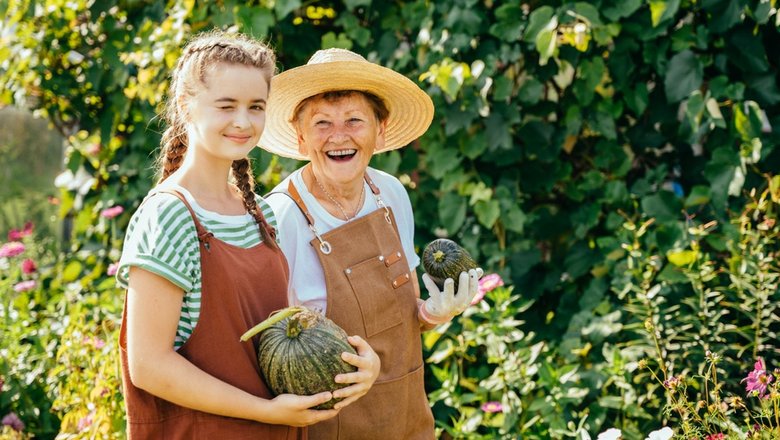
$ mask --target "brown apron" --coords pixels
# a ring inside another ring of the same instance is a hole
[[[216,239],[199,221],[184,197],[176,191],[165,191],[176,195],[187,206],[195,223],[200,244],[202,283],[201,311],[198,322],[190,337],[178,352],[199,368],[217,378],[255,395],[269,399],[273,397],[261,377],[257,361],[256,338],[251,342],[240,342],[239,338],[248,329],[267,318],[270,313],[287,306],[287,286],[289,273],[286,261],[281,252],[274,251],[263,243],[248,249],[237,247]],[[162,399],[134,386],[129,378],[126,347],[126,311],[125,307],[120,335],[122,372],[127,413],[127,433],[129,439],[272,439],[299,440],[306,439],[306,429],[267,424],[241,419],[216,415],[183,407]]]
[[[326,315],[351,335],[358,335],[366,339],[381,359],[381,369],[379,377],[369,392],[357,401],[341,410],[338,416],[309,427],[309,437],[314,440],[386,440],[394,439],[413,440],[434,438],[434,421],[425,391],[420,329],[417,314],[417,297],[392,211],[382,203],[378,190],[366,173],[365,178],[373,193],[379,209],[363,217],[355,219],[322,235],[317,234],[313,219],[292,182],[288,185],[289,194],[304,214],[315,237],[310,243],[315,248],[325,276],[327,295]]]

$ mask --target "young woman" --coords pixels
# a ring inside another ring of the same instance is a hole
[[[288,266],[275,240],[275,220],[268,204],[253,192],[253,177],[247,156],[263,133],[270,80],[275,68],[275,54],[263,44],[243,36],[214,32],[195,37],[185,48],[172,74],[165,119],[169,126],[163,135],[160,165],[161,178],[134,215],[128,229],[118,275],[119,284],[127,288],[120,341],[129,438],[229,438],[298,439],[307,437],[303,427],[335,416],[341,408],[367,392],[379,373],[379,358],[361,337],[349,338],[359,355],[342,354],[343,359],[358,367],[358,372],[336,376],[336,382],[351,383],[346,389],[309,396],[280,395],[273,398],[261,377],[257,363],[256,341],[240,343],[240,335],[274,311],[287,306]],[[345,398],[332,410],[309,409],[334,397]]]

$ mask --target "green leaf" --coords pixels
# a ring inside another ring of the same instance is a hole
[[[352,41],[344,33],[340,33],[337,35],[333,32],[328,32],[322,36],[321,41],[321,48],[323,49],[334,48],[351,49],[353,45]]]
[[[445,339],[436,345],[436,350],[426,359],[426,363],[433,364],[437,364],[443,361],[452,355],[455,351],[455,347],[451,339]]]
[[[464,155],[466,157],[473,160],[480,156],[487,148],[487,140],[484,131],[480,131],[471,136],[465,136],[461,138],[461,151]]]
[[[450,192],[443,195],[439,200],[438,207],[439,215],[439,219],[443,227],[447,230],[449,235],[453,235],[458,231],[465,221],[467,206],[466,199],[455,193]]]
[[[675,284],[689,282],[689,280],[685,273],[673,264],[669,264],[664,266],[664,267],[658,275],[657,280],[666,282],[671,284]]]
[[[742,2],[738,0],[727,0],[717,2],[717,6],[709,9],[711,19],[708,21],[708,27],[711,32],[720,33],[724,32],[742,21],[742,17],[743,11]]]
[[[650,0],[651,23],[653,27],[657,27],[660,23],[672,18],[673,18],[680,6],[680,0]]]
[[[628,108],[634,112],[636,116],[641,116],[644,112],[649,102],[649,96],[647,86],[645,83],[638,83],[634,89],[627,89],[624,91],[625,101]]]
[[[485,122],[487,133],[487,138],[488,148],[491,150],[496,150],[500,149],[507,150],[511,150],[513,145],[511,133],[509,124],[503,116],[497,112],[492,112]]]
[[[630,16],[642,6],[643,2],[642,0],[623,0],[619,1],[611,2],[604,6],[602,10],[602,14],[611,21],[616,22],[622,18]]]
[[[720,147],[713,152],[712,159],[706,166],[703,173],[710,183],[712,202],[717,210],[725,209],[728,195],[728,191],[731,186],[732,181],[735,177],[735,173],[740,163],[737,153],[728,147]]]
[[[62,271],[62,282],[67,283],[72,282],[80,278],[83,266],[81,262],[77,260],[71,260],[65,267]]]
[[[727,40],[727,45],[729,60],[730,64],[748,74],[754,74],[766,72],[770,69],[769,61],[764,46],[761,34],[756,34],[750,29],[740,27],[735,30]]]
[[[509,206],[509,208],[504,216],[504,224],[507,229],[516,233],[521,234],[524,232],[526,222],[528,221],[527,215],[515,204]]]
[[[647,216],[655,218],[661,222],[668,222],[676,220],[681,217],[682,202],[672,193],[667,191],[660,191],[660,192],[641,198],[641,204],[642,210]]]
[[[697,256],[699,252],[692,250],[676,250],[667,252],[667,258],[669,262],[678,267],[682,267],[687,266],[696,261]]]
[[[600,19],[599,9],[591,4],[584,2],[578,2],[574,4],[573,12],[578,15],[585,18],[593,26],[601,26],[602,24],[601,17]]]
[[[513,81],[506,76],[502,75],[494,79],[492,99],[496,101],[502,101],[507,99],[511,96],[512,92],[513,85]]]
[[[275,23],[275,18],[272,11],[262,8],[252,7],[241,5],[238,10],[236,18],[238,22],[242,25],[242,32],[258,37],[264,36],[268,35],[268,31]]]
[[[667,99],[670,103],[676,103],[687,97],[701,86],[703,78],[703,69],[700,61],[696,54],[689,50],[685,50],[672,57],[669,63],[664,82]]]
[[[516,98],[522,103],[531,105],[537,103],[541,100],[544,90],[544,84],[539,81],[535,78],[529,78],[521,85],[517,93]],[[511,92],[510,88],[509,92]]]
[[[686,199],[684,205],[685,208],[693,207],[694,206],[703,205],[709,202],[711,198],[710,193],[710,188],[705,186],[697,185],[692,188],[690,193]]]
[[[535,41],[536,50],[540,54],[539,64],[543,66],[547,64],[548,60],[554,56],[557,46],[558,35],[557,30],[557,18],[555,16],[537,35]]]
[[[302,5],[301,0],[286,0],[282,1],[276,1],[273,5],[276,16],[279,21],[284,19],[293,11],[300,8]],[[327,46],[330,47],[336,47],[334,46]]]
[[[372,2],[372,0],[344,0],[344,4],[349,10],[353,10],[361,6],[370,6]]]
[[[606,67],[603,58],[598,57],[591,60],[584,60],[580,65],[578,69],[578,76],[573,89],[575,94],[579,100],[581,105],[586,106],[591,103],[595,94],[595,89],[601,82],[606,70]]]
[[[768,0],[760,0],[753,10],[753,16],[758,24],[763,25],[767,23],[770,17],[774,10],[774,4]]]
[[[780,103],[780,90],[778,89],[777,76],[776,71],[771,71],[764,74],[747,75],[746,80],[749,87],[746,93],[748,96],[752,97],[764,107],[771,107]]]
[[[485,227],[489,229],[494,225],[500,214],[499,202],[496,200],[487,200],[489,201],[480,200],[475,204],[474,208],[478,221]]]
[[[742,105],[736,105],[733,107],[734,111],[734,125],[742,140],[748,142],[761,136],[761,133],[763,124],[761,118],[761,110],[754,101],[747,101]]]
[[[522,8],[519,8],[516,4],[508,3],[500,6],[495,9],[495,15],[497,22],[490,26],[489,33],[505,41],[517,41],[522,37],[524,28],[521,24],[524,20]]]
[[[535,42],[538,34],[552,20],[554,13],[554,9],[549,6],[543,6],[532,11],[529,17],[529,23],[523,35],[524,40],[528,42]]]
[[[611,115],[604,112],[594,112],[596,113],[591,115],[591,129],[609,140],[613,140],[617,139],[617,132],[614,118]]]

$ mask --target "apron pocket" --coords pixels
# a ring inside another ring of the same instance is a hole
[[[366,337],[370,337],[390,328],[401,324],[403,319],[400,301],[388,278],[388,269],[384,263],[384,259],[377,256],[359,263],[345,270],[344,272],[351,286],[361,312]]]

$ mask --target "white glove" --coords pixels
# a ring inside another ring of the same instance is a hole
[[[427,273],[422,274],[422,280],[428,291],[429,298],[422,303],[419,310],[420,316],[426,321],[432,324],[440,324],[449,321],[455,316],[462,313],[469,305],[478,292],[479,288],[479,279],[483,274],[483,270],[480,268],[462,272],[459,277],[458,292],[454,293],[454,282],[453,278],[447,278],[441,291]]]

